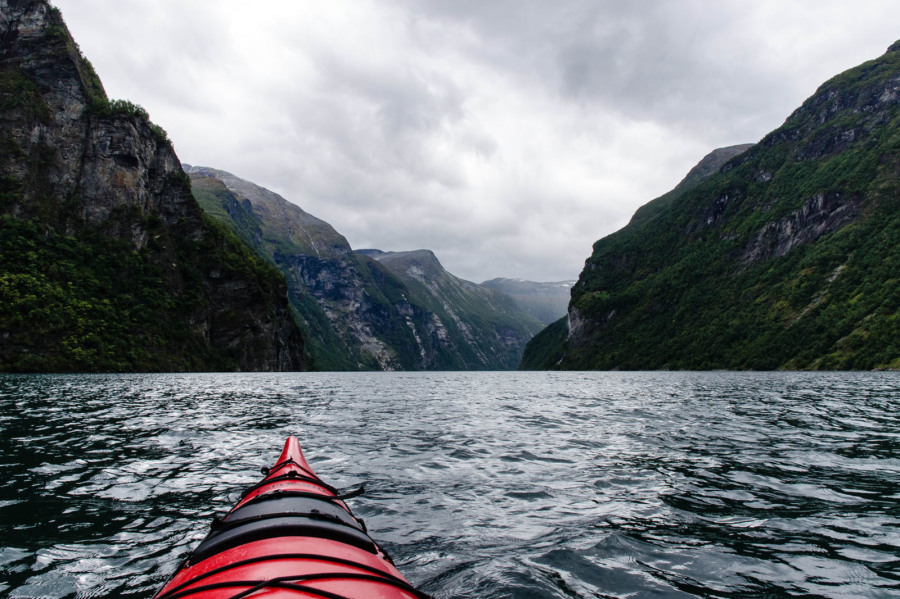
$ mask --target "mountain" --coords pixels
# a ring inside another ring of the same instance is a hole
[[[150,122],[146,111],[128,101],[108,99],[99,78],[70,35],[58,10],[44,0],[0,0],[0,259],[0,371],[296,370],[305,368],[303,339],[291,316],[283,277],[229,232],[205,217],[191,194],[190,184],[164,130]]]
[[[527,340],[542,327],[513,306],[510,301],[485,289],[469,290],[474,284],[462,281],[447,273],[432,254],[420,278],[408,277],[406,270],[351,249],[346,239],[332,227],[269,190],[218,169],[184,165],[191,178],[195,197],[209,215],[226,225],[287,277],[290,299],[307,332],[309,352],[317,368],[328,370],[476,370],[516,368]]]
[[[515,368],[518,364],[527,341],[543,328],[542,323],[519,308],[511,297],[488,288],[459,278],[447,272],[430,249],[394,253],[369,249],[358,252],[375,259],[403,281],[409,290],[411,299],[417,304],[425,307],[434,317],[435,335],[449,350],[452,346],[454,360],[474,365],[479,369]]]
[[[366,369],[385,370],[402,369],[407,361],[402,352],[394,351],[393,346],[403,347],[416,343],[405,326],[398,326],[392,311],[399,294],[392,291],[403,286],[393,279],[378,281],[369,266],[353,252],[346,240],[327,223],[310,215],[273,192],[224,171],[203,167],[184,165],[192,180],[193,193],[205,212],[231,229],[260,255],[282,272],[288,283],[290,300],[307,333],[308,351],[317,368],[325,370],[349,370]]]
[[[900,99],[900,41],[884,55],[827,81],[778,128],[752,147],[687,178],[677,189],[639,209],[627,227],[598,241],[572,293],[568,314],[534,338],[525,352],[522,368],[607,369],[900,369]]]
[[[511,297],[517,307],[536,318],[546,326],[566,315],[572,287],[577,281],[543,282],[535,282],[518,279],[496,278],[484,282],[480,285]]]

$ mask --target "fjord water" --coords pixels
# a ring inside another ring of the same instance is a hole
[[[517,373],[315,374],[0,376],[0,597],[149,597],[207,531],[211,517],[228,509],[243,489],[260,478],[259,467],[273,463],[287,434],[297,434],[313,467],[326,481],[344,489],[365,482],[367,494],[348,502],[412,582],[438,598],[639,597],[900,597],[900,377],[895,373]]]

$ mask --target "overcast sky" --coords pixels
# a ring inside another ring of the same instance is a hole
[[[828,77],[882,54],[900,35],[900,2],[893,0],[343,0],[54,0],[112,98],[126,98],[147,108],[153,121],[167,130],[183,163],[220,168],[270,189],[334,226],[354,247],[393,250],[432,249],[450,272],[477,282],[496,277],[551,281],[577,278],[595,240],[622,227],[639,206],[671,189],[706,153],[717,147],[755,141],[777,126]]]

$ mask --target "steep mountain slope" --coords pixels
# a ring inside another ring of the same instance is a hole
[[[498,292],[511,297],[518,308],[536,318],[544,324],[549,325],[566,314],[572,287],[576,281],[545,282],[535,282],[519,279],[498,278],[482,282],[481,285]]]
[[[630,229],[637,230],[642,222],[658,216],[671,206],[672,202],[684,193],[690,190],[708,177],[714,175],[730,160],[751,148],[754,144],[742,144],[714,150],[696,164],[674,189],[638,209],[628,225],[623,231]],[[568,301],[566,315],[551,323],[531,340],[526,347],[520,369],[531,370],[542,370],[559,368],[565,355],[569,331]]]
[[[436,350],[452,363],[472,364],[477,368],[515,368],[529,339],[543,328],[541,322],[518,308],[510,297],[480,285],[460,279],[447,272],[430,249],[404,252],[387,252],[369,249],[358,251],[380,262],[402,280],[410,291],[412,300],[418,305],[425,306],[433,316],[429,331]],[[427,363],[428,357],[423,354],[422,361]]]
[[[0,257],[0,370],[27,371],[241,370],[296,370],[304,367],[302,337],[290,315],[284,280],[276,271],[253,256],[235,236],[204,219],[165,131],[150,122],[144,110],[126,101],[109,101],[97,76],[72,39],[58,11],[43,0],[0,0]]]
[[[369,265],[352,251],[347,241],[328,224],[310,215],[273,192],[220,170],[184,165],[192,180],[194,195],[206,213],[233,229],[238,235],[284,274],[288,282],[290,300],[307,331],[308,350],[317,368],[327,370],[350,370],[365,369],[386,370],[403,369],[412,359],[412,354],[404,355],[403,348],[415,344],[415,339],[405,326],[398,326],[393,306],[400,298],[402,284],[393,277],[385,279],[383,272],[373,272]]]
[[[451,277],[440,268],[435,274],[444,273],[437,287],[448,294],[444,302],[436,299],[419,280],[412,285],[373,258],[353,251],[347,241],[329,225],[268,190],[223,171],[186,165],[196,198],[207,213],[227,225],[286,275],[295,312],[305,321],[311,354],[318,368],[333,370],[507,369],[516,367],[526,340],[541,327],[534,322],[523,328],[506,314],[483,317],[483,311],[456,307],[457,288],[443,285]],[[494,345],[481,346],[490,338]]]
[[[900,366],[900,180],[900,42],[881,57],[829,80],[777,129],[752,148],[726,162],[717,172],[688,184],[686,189],[655,201],[638,211],[629,226],[597,242],[573,293],[568,318],[551,326],[528,347],[522,367],[555,367],[572,369],[737,368],[871,369]]]

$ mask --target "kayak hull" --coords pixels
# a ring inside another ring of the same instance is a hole
[[[213,521],[210,534],[195,548],[168,582],[154,595],[154,599],[236,599],[240,597],[357,599],[420,599],[428,596],[408,584],[381,547],[369,536],[363,521],[354,516],[337,491],[318,477],[306,461],[297,439],[290,436],[274,467],[264,470],[265,478],[246,492],[228,514]]]

